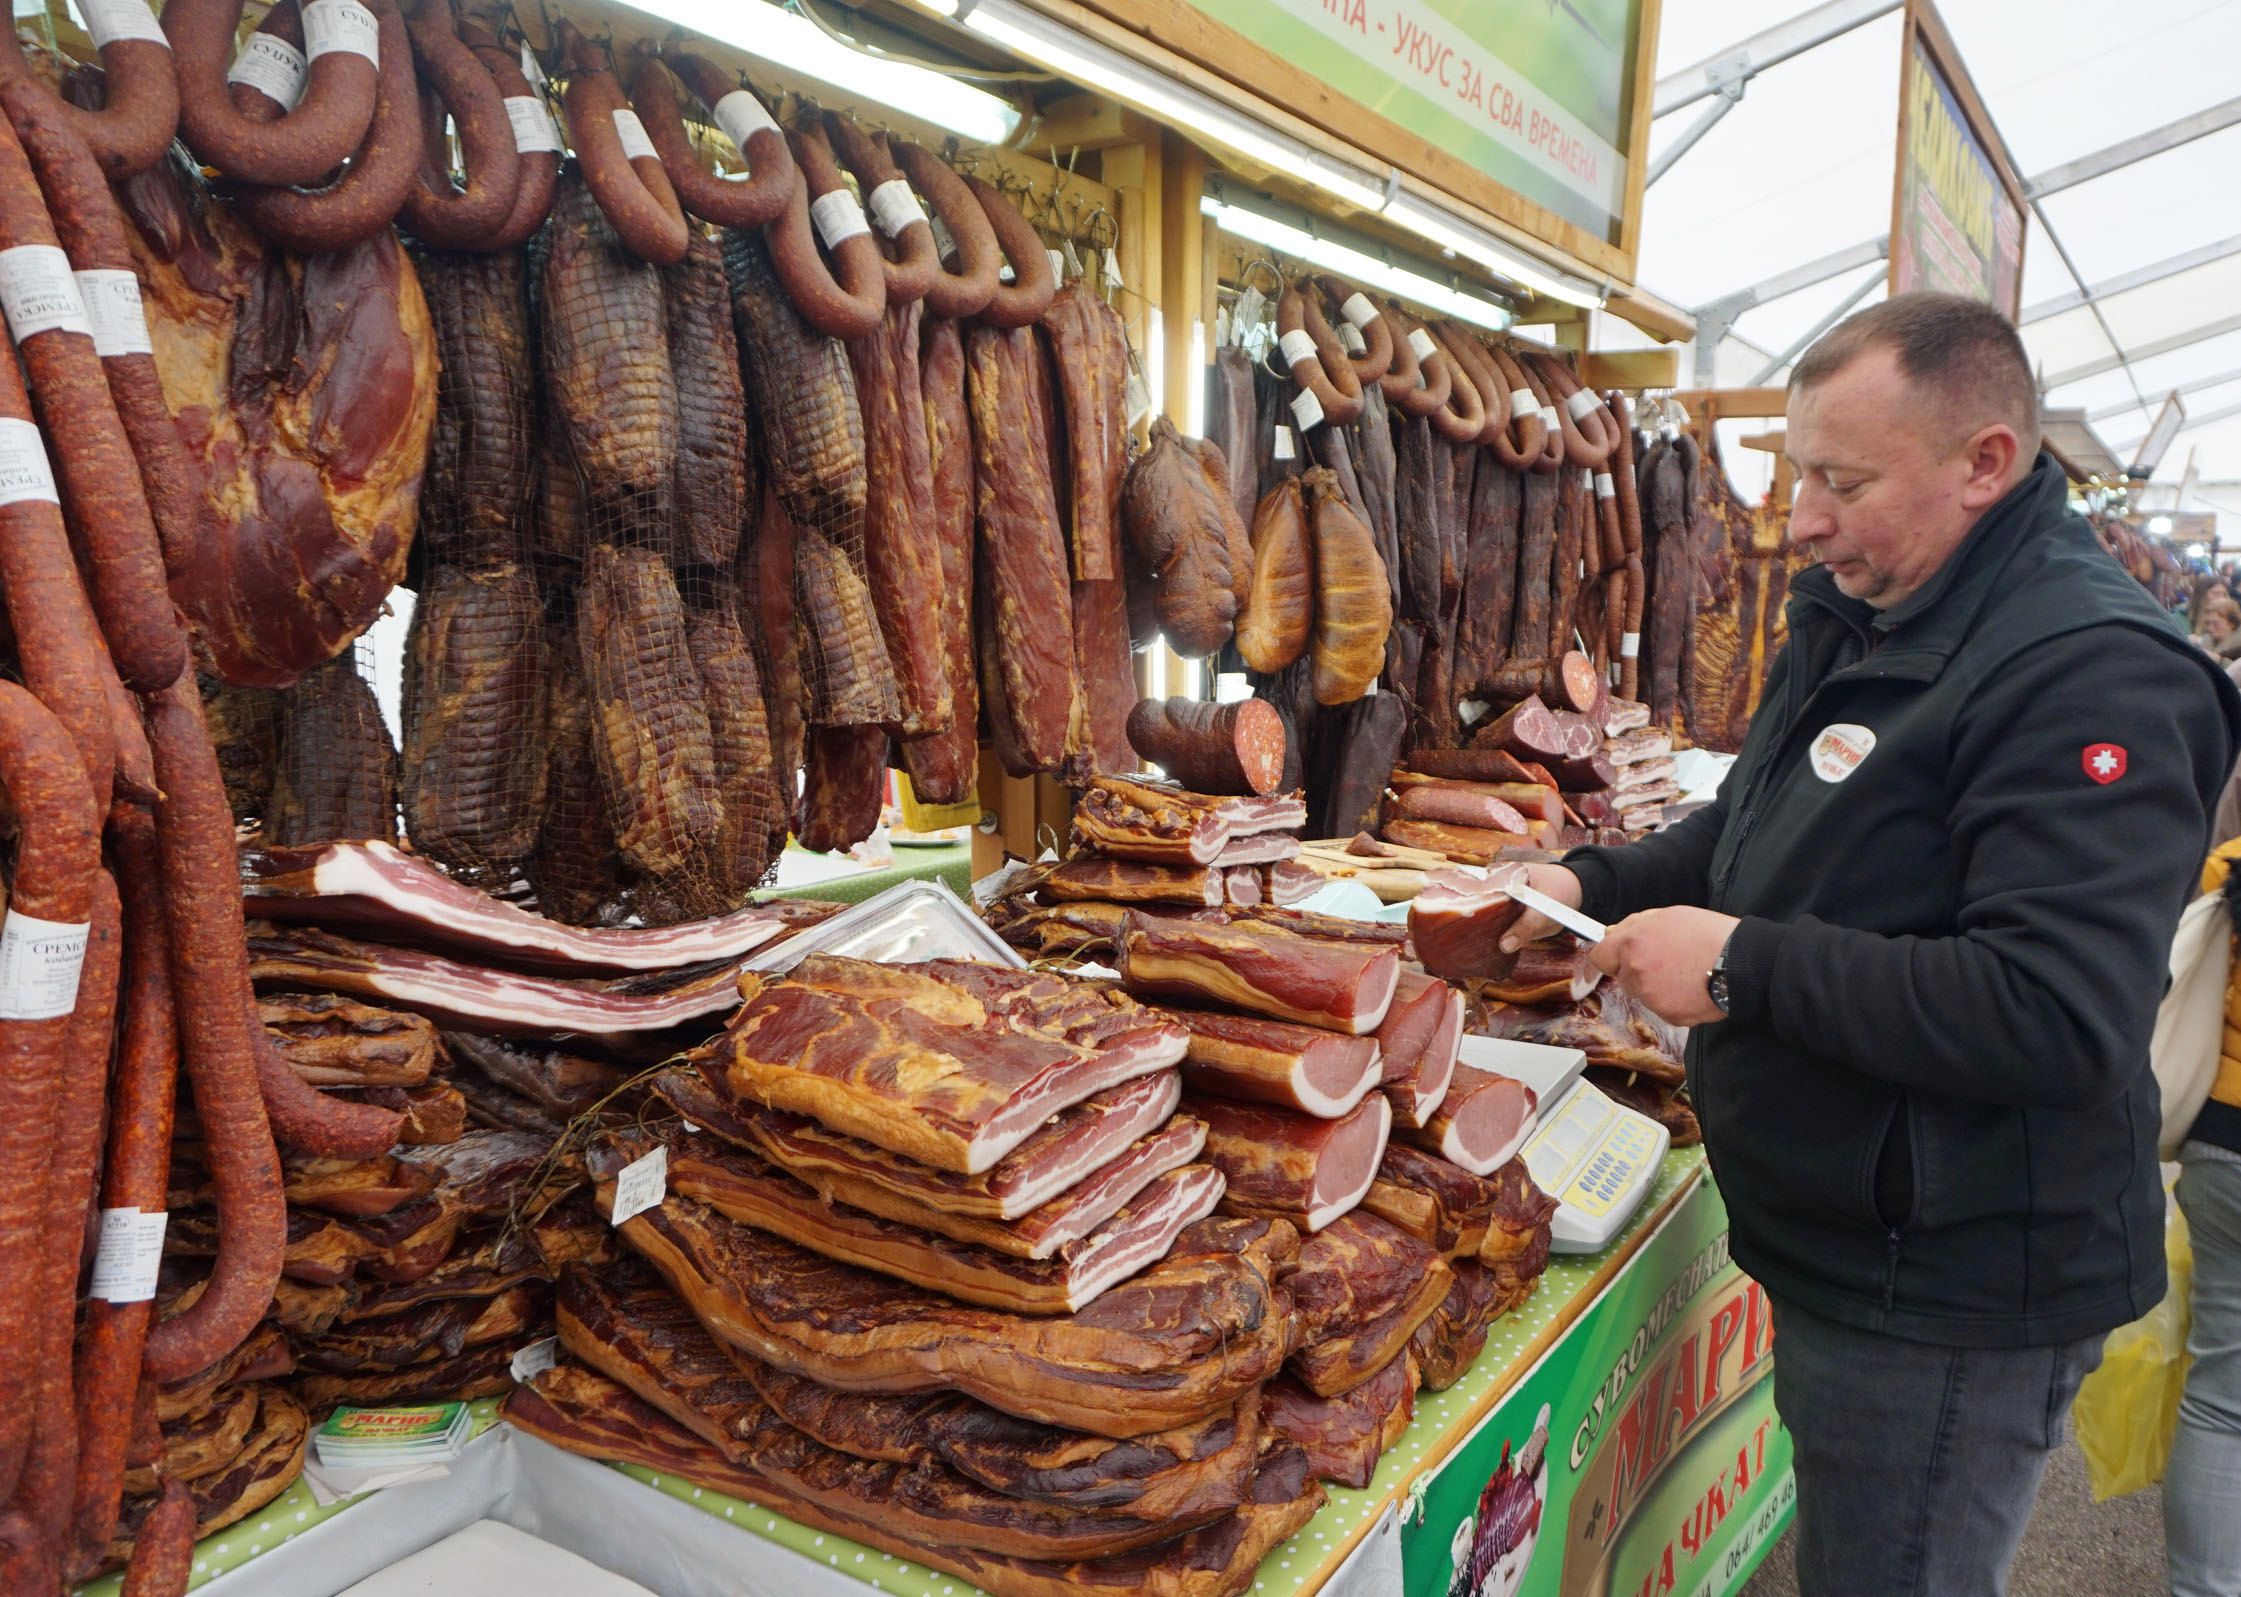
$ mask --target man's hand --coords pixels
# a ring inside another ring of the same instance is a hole
[[[1583,895],[1581,885],[1576,875],[1564,866],[1553,864],[1532,864],[1524,867],[1524,884],[1574,910],[1581,907]],[[1504,952],[1515,952],[1526,944],[1558,933],[1563,929],[1537,911],[1527,910],[1503,936],[1500,946]]]
[[[1738,922],[1737,918],[1694,907],[1678,906],[1640,912],[1611,927],[1605,939],[1590,952],[1591,962],[1671,1025],[1690,1026],[1715,1022],[1725,1017],[1710,999],[1706,978]]]

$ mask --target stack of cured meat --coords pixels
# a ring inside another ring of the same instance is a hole
[[[1606,733],[1601,757],[1614,780],[1597,798],[1597,814],[1609,814],[1629,840],[1655,830],[1663,821],[1665,806],[1681,796],[1671,734],[1651,724],[1649,706],[1637,702],[1613,700],[1604,722]]]
[[[1322,1500],[1303,1454],[1262,1422],[1261,1388],[1291,1352],[1297,1233],[1283,1220],[1215,1216],[1225,1179],[1201,1158],[1205,1124],[1177,1111],[1185,1031],[1106,984],[955,961],[892,967],[812,954],[781,979],[752,978],[725,1034],[655,1080],[676,1119],[648,1112],[593,1147],[600,1203],[610,1204],[658,1143],[666,1161],[665,1196],[618,1227],[645,1270],[572,1274],[559,1293],[563,1362],[508,1401],[514,1424],[576,1452],[643,1463],[949,1571],[1000,1594],[1086,1590],[1230,1593]]]

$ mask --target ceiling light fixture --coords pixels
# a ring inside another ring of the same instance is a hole
[[[1209,195],[1201,201],[1202,214],[1230,233],[1291,257],[1322,267],[1361,286],[1379,288],[1414,303],[1494,331],[1506,330],[1515,320],[1504,307],[1352,247],[1322,237],[1274,216]]]

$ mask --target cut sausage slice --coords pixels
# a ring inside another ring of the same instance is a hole
[[[1455,982],[1506,976],[1516,957],[1500,950],[1500,938],[1524,911],[1505,890],[1520,868],[1514,866],[1487,873],[1462,870],[1435,871],[1427,877],[1424,889],[1411,904],[1409,915],[1410,936],[1419,962],[1432,974]]]
[[[1191,1089],[1285,1107],[1327,1119],[1348,1114],[1381,1078],[1380,1049],[1375,1038],[1347,1036],[1308,1026],[1220,1012],[1177,1010],[1165,1011],[1192,1033],[1182,1073]]]
[[[1349,1113],[1336,1119],[1322,1119],[1285,1109],[1236,1102],[1201,1094],[1186,1094],[1184,1110],[1208,1124],[1205,1155],[1229,1180],[1224,1205],[1230,1212],[1260,1218],[1284,1218],[1305,1233],[1314,1233],[1356,1208],[1373,1182],[1391,1130],[1391,1109],[1381,1094],[1368,1095]]]
[[[1490,1176],[1518,1152],[1537,1125],[1537,1093],[1524,1083],[1459,1062],[1445,1100],[1423,1128],[1403,1130],[1405,1140],[1436,1153],[1476,1176]]]

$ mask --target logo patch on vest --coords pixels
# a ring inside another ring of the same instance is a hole
[[[2095,743],[2083,749],[2082,762],[2086,774],[2096,783],[2107,785],[2124,775],[2128,767],[2128,754],[2123,746],[2110,743]]]
[[[1840,723],[1828,726],[1817,736],[1810,750],[1809,761],[1814,774],[1824,782],[1835,783],[1845,780],[1861,765],[1875,747],[1876,735],[1872,730],[1856,724]]]

